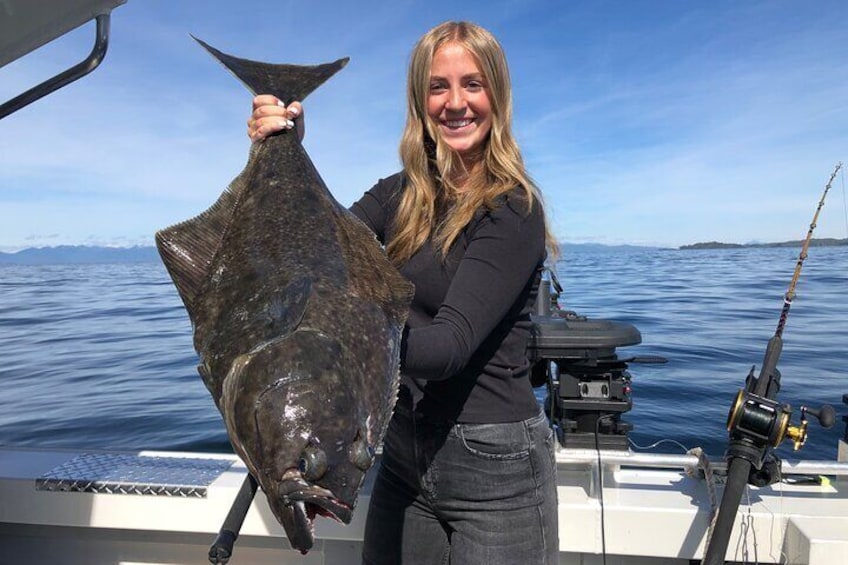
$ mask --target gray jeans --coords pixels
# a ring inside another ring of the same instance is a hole
[[[430,421],[400,404],[391,422],[384,443],[384,454],[372,494],[366,523],[362,562],[367,565],[516,565],[550,565],[557,563],[558,541],[556,487],[553,434],[543,413],[526,421],[497,424],[453,424],[441,421]]]

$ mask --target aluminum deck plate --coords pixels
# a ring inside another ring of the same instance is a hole
[[[233,464],[232,460],[205,458],[195,458],[117,454],[83,453],[54,468],[36,479],[36,490],[50,491],[188,497],[205,498],[209,485]]]

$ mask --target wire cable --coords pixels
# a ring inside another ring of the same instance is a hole
[[[636,449],[644,451],[652,449],[656,447],[665,443],[669,443],[678,447],[681,448],[684,453],[687,453],[691,450],[683,444],[678,441],[671,439],[662,439],[648,446],[640,446],[634,441],[630,438],[628,438],[629,443]]]
[[[601,534],[602,556],[603,564],[606,565],[606,555],[605,516],[605,508],[603,494],[603,475],[604,473],[602,464],[601,453],[599,445],[599,429],[602,420],[613,418],[615,414],[608,414],[600,417],[596,420],[594,435],[598,472],[598,490],[600,509],[600,520]]]

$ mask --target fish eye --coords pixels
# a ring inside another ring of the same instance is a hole
[[[314,445],[310,445],[305,448],[298,462],[298,469],[305,479],[312,481],[320,479],[327,471],[328,466],[326,453],[322,450]]]
[[[358,436],[356,441],[351,446],[349,452],[349,459],[356,467],[363,471],[368,470],[372,465],[374,454],[374,450],[369,446],[365,440]]]

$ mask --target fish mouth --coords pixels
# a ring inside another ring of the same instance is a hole
[[[314,521],[316,516],[323,516],[346,524],[350,523],[352,516],[352,508],[347,504],[333,496],[331,492],[317,486],[298,483],[296,489],[282,495],[279,500],[279,518],[293,548],[304,554],[314,545]]]

